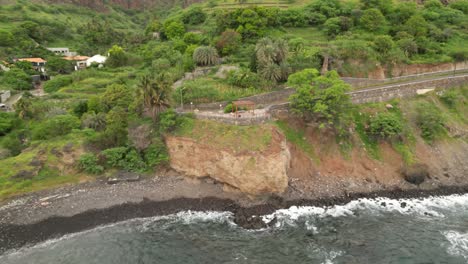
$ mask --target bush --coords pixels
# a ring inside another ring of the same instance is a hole
[[[416,121],[418,126],[421,130],[421,135],[425,140],[430,142],[442,135],[446,132],[444,125],[445,125],[445,121],[439,109],[434,105],[430,103],[426,102],[422,102],[416,107],[417,113]]]
[[[169,161],[169,155],[168,155],[166,147],[162,141],[157,141],[159,142],[154,143],[148,147],[149,148],[145,150],[144,155],[144,159],[148,167],[153,167]]]
[[[44,85],[44,91],[48,93],[52,93],[55,92],[64,87],[71,84],[72,82],[72,77],[70,76],[58,76],[47,82]]]
[[[452,89],[453,90],[448,90],[446,91],[441,95],[440,96],[441,101],[450,107],[454,107],[459,99],[459,95],[457,91]]]
[[[263,79],[256,73],[252,72],[248,69],[242,68],[242,69],[234,71],[230,71],[228,74],[227,82],[232,85],[233,85],[244,88],[257,87],[263,87],[265,84]]]
[[[90,128],[95,130],[96,131],[101,131],[105,129],[106,127],[106,114],[102,113],[89,112],[84,114],[83,115],[81,119],[81,124],[82,128]]]
[[[403,131],[403,125],[401,119],[395,114],[386,112],[384,113],[379,113],[370,120],[370,132],[374,135],[383,138],[393,138],[401,135]]]
[[[14,116],[11,114],[3,112],[0,112],[0,136],[2,136],[10,132],[13,127],[14,123]]]
[[[14,131],[7,135],[2,137],[0,143],[0,145],[4,148],[8,149],[10,151],[11,155],[15,156],[21,153],[21,152],[26,146],[23,142],[24,135],[18,132]]]
[[[29,75],[27,74],[22,70],[18,68],[13,68],[3,74],[3,83],[4,83],[17,90],[28,90],[32,89],[32,81]]]
[[[106,161],[106,165],[110,167],[119,167],[121,160],[123,160],[128,150],[126,147],[115,147],[117,148],[113,148],[107,149],[101,152],[102,153],[100,154],[104,156]]]
[[[81,123],[79,119],[75,116],[71,115],[60,115],[49,119],[39,124],[33,129],[32,134],[33,139],[39,140],[48,139],[58,136],[65,135],[69,133],[74,129],[79,129]]]
[[[124,169],[128,171],[137,172],[141,172],[146,170],[146,164],[143,160],[142,158],[135,149],[131,149],[125,156],[125,158],[120,162],[119,166]]]
[[[219,38],[216,43],[216,47],[219,52],[223,55],[228,55],[233,53],[238,49],[241,44],[242,37],[239,33],[231,29],[227,29],[227,30],[223,32]]]
[[[189,24],[194,25],[200,24],[204,22],[206,18],[206,15],[201,7],[194,7],[185,12],[182,19],[185,24]]]
[[[159,119],[159,128],[162,133],[167,132],[173,131],[176,128],[177,124],[177,113],[172,109],[170,109],[160,114]]]
[[[104,168],[100,165],[98,165],[98,161],[97,157],[93,154],[92,153],[88,153],[80,156],[78,163],[79,169],[87,173],[92,174],[101,174],[104,170]]]
[[[230,103],[229,104],[228,103],[224,109],[224,113],[232,113],[233,111],[233,105],[234,104]]]

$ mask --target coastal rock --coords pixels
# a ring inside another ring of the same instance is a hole
[[[286,189],[288,185],[288,180],[287,171],[290,161],[290,153],[285,140],[282,135],[276,132],[270,145],[264,151],[258,151],[238,152],[228,149],[218,147],[208,144],[197,143],[194,139],[170,136],[166,138],[166,143],[169,151],[172,168],[189,176],[194,177],[201,178],[209,176],[217,181],[227,184],[236,188],[245,193],[253,195],[258,195],[272,193],[283,193]]]
[[[426,178],[430,177],[429,176],[429,173],[428,166],[425,164],[418,163],[407,167],[403,169],[403,174],[406,181],[413,184],[418,185],[424,182]]]

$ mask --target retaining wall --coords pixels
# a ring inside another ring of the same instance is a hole
[[[205,114],[206,113],[194,113],[194,114],[197,119],[201,119],[210,120],[223,123],[234,125],[253,125],[265,123],[271,119],[271,115],[269,114],[265,114],[256,116],[252,116],[249,114],[240,114],[240,117],[229,116],[213,115],[209,113]]]
[[[263,106],[279,102],[283,102],[289,98],[289,96],[295,92],[295,89],[291,88],[287,88],[279,91],[270,92],[243,98],[240,100],[246,100],[251,101],[257,104],[257,106]],[[195,108],[203,111],[212,110],[220,110],[220,104],[222,109],[228,104],[227,100],[222,102],[219,102],[203,104],[199,104],[195,106]]]
[[[427,89],[435,89],[437,88],[444,89],[466,85],[468,82],[468,75],[461,75],[463,76],[447,77],[433,80],[416,82],[398,85],[391,85],[383,87],[352,92],[348,93],[351,97],[353,103],[359,104],[361,103],[376,102],[380,102],[390,100],[396,98],[410,97],[418,94],[418,92]]]

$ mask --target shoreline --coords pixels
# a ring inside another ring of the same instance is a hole
[[[91,209],[69,216],[50,216],[34,223],[22,224],[0,223],[0,255],[9,250],[21,248],[25,246],[32,245],[48,240],[58,238],[68,234],[80,232],[92,229],[96,227],[138,218],[144,218],[174,214],[183,211],[228,211],[234,213],[234,222],[243,228],[252,229],[263,228],[267,226],[258,216],[270,214],[279,209],[288,208],[292,206],[307,206],[328,207],[336,205],[343,205],[357,199],[367,198],[371,199],[381,197],[395,199],[425,198],[435,196],[444,196],[468,193],[468,185],[461,186],[444,186],[431,189],[403,189],[384,190],[369,192],[359,192],[338,196],[322,197],[314,199],[285,199],[280,196],[274,196],[263,202],[246,204],[241,200],[212,196],[193,198],[182,197],[163,200],[154,200],[144,197],[142,201],[136,202],[131,201],[102,208]]]

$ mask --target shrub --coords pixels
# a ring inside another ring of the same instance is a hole
[[[2,136],[10,132],[13,127],[14,116],[8,113],[2,112],[0,112],[0,136]]]
[[[216,47],[221,54],[224,55],[228,55],[234,53],[239,47],[241,43],[242,38],[240,34],[237,32],[231,29],[227,29],[227,30],[223,32],[219,38],[216,43]]]
[[[105,129],[106,127],[106,116],[104,113],[100,113],[90,112],[84,114],[81,119],[81,124],[82,128],[90,128],[95,130],[96,131],[101,131]]]
[[[144,155],[144,159],[148,167],[153,167],[169,161],[169,156],[167,152],[167,149],[165,145],[162,141],[157,141],[159,142],[154,143],[148,147],[149,148],[145,150]]]
[[[252,72],[248,69],[242,68],[242,69],[234,71],[230,71],[228,74],[227,82],[232,85],[238,86],[243,88],[258,87],[263,87],[265,84],[262,78],[256,73]]]
[[[80,128],[80,120],[76,116],[70,115],[60,115],[49,119],[39,124],[33,129],[32,134],[33,139],[49,139],[58,136],[65,135],[69,133],[74,129]]]
[[[177,114],[173,109],[169,109],[160,114],[159,121],[159,127],[161,132],[168,132],[172,131],[176,128],[177,122]]]
[[[83,117],[81,116],[88,111],[88,101],[86,100],[81,100],[74,104],[72,110],[75,115],[79,117]]]
[[[8,85],[14,89],[19,90],[28,90],[32,89],[32,81],[29,75],[27,74],[22,70],[18,68],[13,68],[3,74],[3,82]]]
[[[206,18],[206,15],[201,7],[194,7],[185,12],[182,19],[185,24],[189,24],[194,25],[200,24],[204,22]]]
[[[102,154],[104,156],[106,161],[106,165],[110,167],[119,167],[119,166],[121,162],[124,158],[128,150],[126,147],[115,147],[117,148],[113,148],[107,149],[101,152],[101,156]]]
[[[234,104],[230,103],[229,104],[228,103],[224,109],[224,113],[232,113],[233,111],[233,105]]]
[[[58,91],[59,89],[71,84],[72,82],[72,77],[70,76],[58,76],[47,82],[44,85],[44,91],[48,93],[52,93]]]
[[[441,113],[439,109],[434,105],[430,103],[426,102],[422,102],[416,107],[417,113],[416,121],[418,126],[421,130],[421,136],[427,141],[432,141],[438,137],[444,134],[446,130],[444,126],[445,122],[444,118]]]
[[[8,149],[11,153],[11,155],[15,156],[21,153],[21,152],[26,146],[23,142],[24,134],[23,136],[20,132],[14,131],[2,137],[1,138],[0,145],[4,148]]]
[[[457,91],[452,89],[453,90],[448,90],[446,91],[441,95],[440,96],[441,101],[450,107],[454,107],[456,104],[459,98],[459,93],[458,95]]]
[[[79,169],[87,173],[92,174],[101,174],[104,170],[104,168],[100,165],[98,165],[98,161],[97,157],[93,154],[92,153],[88,153],[80,156],[78,163]]]
[[[397,115],[392,113],[385,112],[383,113],[379,113],[370,120],[370,132],[374,135],[383,138],[393,138],[402,134],[403,130],[403,125],[400,119]]]
[[[180,21],[166,21],[164,24],[164,34],[168,37],[166,38],[173,39],[182,38],[185,33],[185,28],[184,24]]]
[[[196,48],[193,54],[193,59],[195,63],[201,66],[203,66],[214,65],[218,63],[218,55],[217,51],[214,47],[208,46],[201,46],[197,48]]]
[[[139,172],[145,171],[146,169],[146,164],[143,160],[142,158],[135,149],[131,149],[125,156],[125,158],[119,163],[120,167],[128,171]]]

